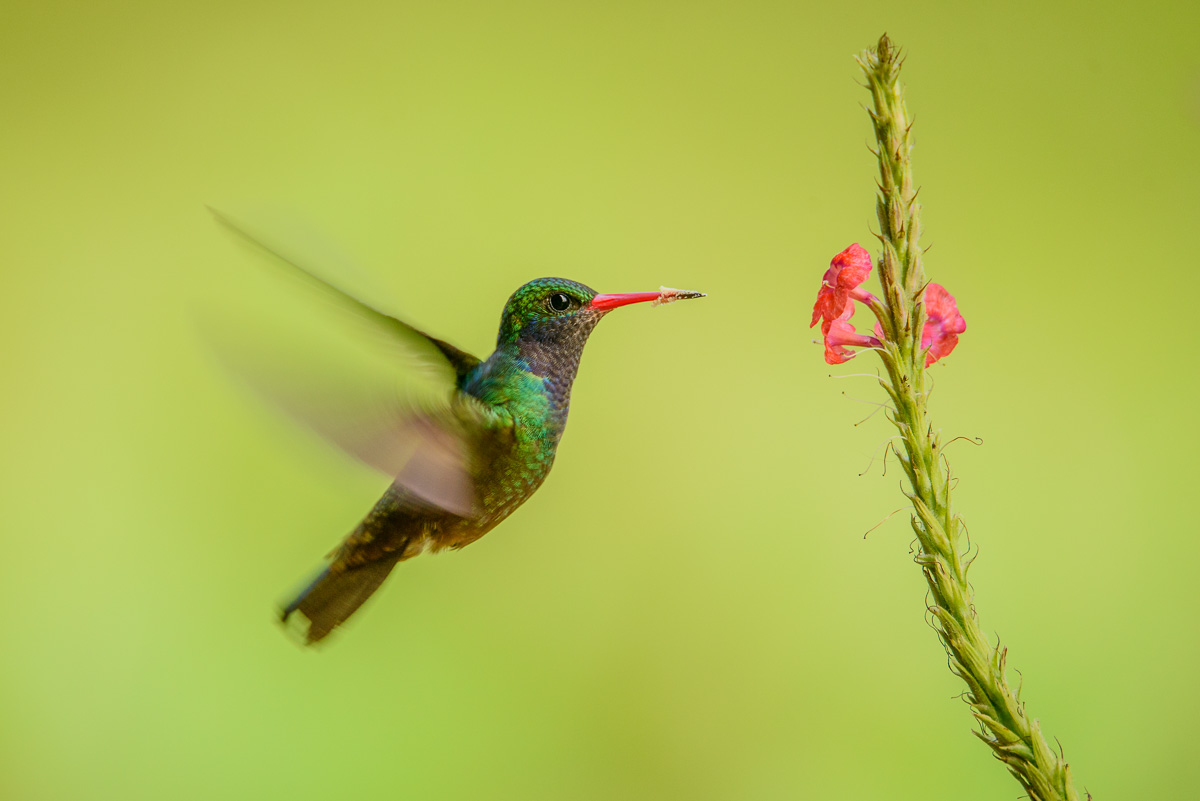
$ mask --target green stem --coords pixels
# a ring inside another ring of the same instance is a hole
[[[921,548],[915,558],[928,582],[933,602],[929,609],[953,670],[968,686],[968,702],[981,729],[975,732],[1007,767],[1034,801],[1079,801],[1067,763],[1052,750],[1005,677],[1006,647],[991,644],[979,626],[967,573],[973,558],[962,551],[963,520],[952,510],[950,468],[927,417],[924,357],[921,340],[925,317],[922,299],[926,283],[920,245],[920,210],[911,163],[911,125],[898,78],[903,59],[885,34],[874,50],[864,51],[858,59],[874,102],[869,112],[875,129],[880,176],[877,205],[882,253],[878,263],[884,298],[876,310],[886,337],[880,352],[888,375],[880,381],[894,405],[889,417],[898,430],[905,447],[895,450],[912,489],[905,493],[915,509],[911,522]]]

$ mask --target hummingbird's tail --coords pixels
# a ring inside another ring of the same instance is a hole
[[[281,611],[281,620],[308,645],[319,642],[353,614],[379,587],[400,559],[399,553],[393,557],[369,562],[349,569],[335,569],[327,567]],[[293,614],[304,618],[299,623]]]

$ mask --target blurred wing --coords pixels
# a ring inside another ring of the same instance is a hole
[[[239,326],[225,319],[219,326],[201,320],[202,335],[222,366],[243,385],[274,407],[358,461],[386,475],[421,500],[461,516],[469,516],[475,500],[471,471],[472,444],[478,433],[475,421],[461,414],[449,396],[442,402],[404,400],[395,386],[382,377],[327,362],[312,354],[297,355],[286,347],[266,346],[262,336],[238,336]]]
[[[475,506],[475,489],[472,479],[470,445],[457,427],[431,417],[419,417],[408,420],[402,435],[411,445],[411,455],[395,475],[394,483],[426,502],[463,517],[470,516]]]
[[[257,394],[357,460],[394,479],[395,483],[422,501],[462,516],[470,515],[475,499],[471,470],[472,444],[490,422],[485,410],[454,399],[458,392],[451,380],[440,381],[433,396],[423,401],[404,400],[393,375],[394,358],[364,367],[358,353],[321,356],[322,346],[302,344],[300,332],[280,338],[263,330],[261,324],[205,314],[197,320],[202,336],[224,367]],[[268,245],[216,210],[212,213],[229,229],[275,258],[344,310],[369,323],[372,330],[384,333],[390,345],[400,345],[406,354],[446,371],[447,365],[458,379],[479,360],[343,292],[305,267],[283,248]]]
[[[460,378],[480,362],[478,358],[444,341],[431,336],[409,324],[362,301],[322,278],[305,264],[304,259],[285,246],[271,241],[266,234],[252,233],[247,225],[238,222],[228,215],[212,207],[207,207],[216,220],[244,241],[268,254],[345,310],[363,319],[395,342],[418,351],[425,350],[424,356],[432,356],[431,348],[453,368],[456,377]]]

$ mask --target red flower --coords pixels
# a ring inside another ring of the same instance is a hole
[[[852,303],[846,305],[845,311],[834,320],[826,320],[822,327],[825,349],[825,359],[828,364],[842,364],[857,355],[855,352],[847,350],[847,346],[858,347],[880,347],[879,339],[858,334],[849,320],[853,315],[855,307]]]
[[[825,361],[830,364],[842,364],[857,355],[847,347],[880,347],[884,337],[881,325],[875,324],[873,337],[859,334],[849,321],[855,310],[854,301],[862,302],[874,311],[879,312],[876,298],[860,286],[870,274],[872,267],[869,253],[856,242],[834,257],[823,277],[814,308],[810,328],[820,320],[825,348]],[[958,335],[966,331],[966,323],[957,308],[956,301],[941,285],[930,283],[925,289],[923,299],[926,315],[921,344],[926,353],[925,364],[926,368],[946,356],[957,346]]]
[[[872,268],[871,260],[867,251],[855,242],[832,259],[829,269],[825,272],[814,309],[810,327],[815,326],[818,320],[824,318],[822,325],[822,333],[827,334],[832,325],[841,318],[845,309],[851,305],[851,299],[866,300],[872,296],[864,290],[858,289],[859,285],[866,280]]]
[[[926,314],[926,321],[922,334],[922,347],[927,349],[925,367],[929,366],[952,351],[958,343],[958,335],[966,331],[965,320],[958,311],[955,299],[940,284],[930,283],[925,290],[924,299]]]
[[[955,299],[939,284],[930,283],[925,290],[926,320],[922,333],[922,348],[927,350],[925,364],[926,368],[951,352],[958,343],[958,334],[965,332],[966,324],[957,308]],[[880,323],[874,325],[874,334],[881,341],[884,337]]]

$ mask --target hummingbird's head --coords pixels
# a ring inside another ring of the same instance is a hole
[[[586,285],[566,279],[547,277],[528,282],[513,293],[504,307],[497,343],[498,350],[516,346],[520,357],[528,364],[531,371],[538,374],[565,373],[573,377],[583,347],[596,324],[609,312],[621,306],[642,302],[669,303],[682,299],[704,297],[703,293],[665,288],[655,292],[599,294]]]
[[[568,279],[547,277],[528,282],[513,293],[504,307],[497,343],[497,349],[517,347],[520,355],[533,372],[544,375],[550,372],[560,372],[564,366],[573,374],[583,347],[596,324],[610,311],[622,305],[650,301],[667,302],[684,297],[698,297],[702,294],[667,290],[655,292],[612,294],[600,294],[586,285]]]
[[[527,283],[516,290],[505,304],[498,335],[497,350],[516,347],[518,356],[527,364],[530,371],[543,376],[565,373],[573,378],[583,348],[592,330],[603,316],[603,310],[592,307],[592,300],[598,296],[595,290],[580,283],[560,278],[541,278]]]
[[[581,348],[591,330],[602,316],[602,312],[591,308],[591,301],[598,295],[594,290],[580,283],[560,278],[541,278],[527,283],[516,290],[507,301],[502,316],[497,345],[535,343],[554,348],[567,347]]]

